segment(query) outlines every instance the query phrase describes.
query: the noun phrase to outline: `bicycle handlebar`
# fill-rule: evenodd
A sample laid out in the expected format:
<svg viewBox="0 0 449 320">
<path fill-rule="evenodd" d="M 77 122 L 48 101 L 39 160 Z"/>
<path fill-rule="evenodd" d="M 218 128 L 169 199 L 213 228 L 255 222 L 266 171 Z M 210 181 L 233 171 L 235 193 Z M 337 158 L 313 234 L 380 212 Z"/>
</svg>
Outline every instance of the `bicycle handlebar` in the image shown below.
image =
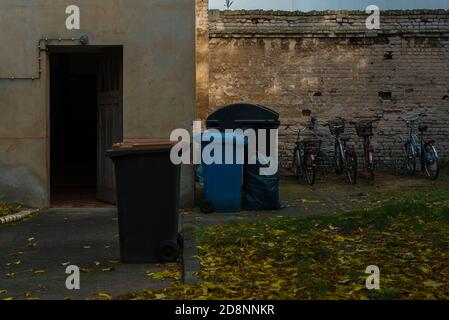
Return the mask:
<svg viewBox="0 0 449 320">
<path fill-rule="evenodd" d="M 306 129 L 307 131 L 307 127 L 305 127 L 303 128 L 296 129 L 292 128 L 287 128 L 286 131 L 288 131 L 296 133 L 300 132 L 300 133 L 305 131 Z"/>
</svg>

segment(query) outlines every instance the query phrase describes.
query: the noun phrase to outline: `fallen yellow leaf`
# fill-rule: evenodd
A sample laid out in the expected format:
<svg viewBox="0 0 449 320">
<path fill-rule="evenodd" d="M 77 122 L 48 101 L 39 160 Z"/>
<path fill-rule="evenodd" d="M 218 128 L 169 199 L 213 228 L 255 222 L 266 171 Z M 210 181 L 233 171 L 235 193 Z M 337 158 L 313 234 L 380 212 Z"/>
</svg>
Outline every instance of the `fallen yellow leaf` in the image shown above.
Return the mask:
<svg viewBox="0 0 449 320">
<path fill-rule="evenodd" d="M 47 272 L 45 270 L 41 269 L 37 270 L 36 270 L 32 273 L 37 274 L 41 274 Z"/>
</svg>

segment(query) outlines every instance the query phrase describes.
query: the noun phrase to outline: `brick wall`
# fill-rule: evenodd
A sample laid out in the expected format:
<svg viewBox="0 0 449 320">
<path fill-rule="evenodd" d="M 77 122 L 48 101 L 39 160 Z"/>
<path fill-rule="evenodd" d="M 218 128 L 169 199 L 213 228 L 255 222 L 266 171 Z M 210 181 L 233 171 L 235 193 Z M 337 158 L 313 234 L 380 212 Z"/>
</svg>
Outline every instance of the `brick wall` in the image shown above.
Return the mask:
<svg viewBox="0 0 449 320">
<path fill-rule="evenodd" d="M 208 58 L 209 50 L 208 9 L 208 0 L 196 0 L 196 93 L 197 113 L 197 117 L 201 119 L 207 115 L 203 113 L 207 110 L 209 102 L 209 63 Z"/>
<path fill-rule="evenodd" d="M 441 157 L 449 160 L 449 11 L 424 11 L 393 11 L 381 13 L 381 30 L 368 31 L 365 26 L 366 14 L 362 12 L 315 12 L 309 13 L 249 11 L 209 12 L 209 105 L 203 114 L 208 114 L 222 105 L 243 101 L 265 105 L 280 113 L 282 125 L 280 129 L 280 153 L 282 164 L 285 168 L 290 161 L 295 139 L 294 130 L 307 124 L 309 111 L 323 121 L 339 116 L 351 119 L 382 117 L 377 127 L 374 141 L 378 151 L 378 161 L 391 165 L 395 163 L 394 159 L 401 155 L 400 135 L 406 133 L 405 124 L 396 119 L 400 116 L 410 116 L 422 111 L 430 113 L 426 121 L 430 126 L 429 134 L 437 140 Z M 353 141 L 360 145 L 360 138 L 354 137 Z M 349 134 L 354 135 L 354 130 L 350 127 Z"/>
</svg>

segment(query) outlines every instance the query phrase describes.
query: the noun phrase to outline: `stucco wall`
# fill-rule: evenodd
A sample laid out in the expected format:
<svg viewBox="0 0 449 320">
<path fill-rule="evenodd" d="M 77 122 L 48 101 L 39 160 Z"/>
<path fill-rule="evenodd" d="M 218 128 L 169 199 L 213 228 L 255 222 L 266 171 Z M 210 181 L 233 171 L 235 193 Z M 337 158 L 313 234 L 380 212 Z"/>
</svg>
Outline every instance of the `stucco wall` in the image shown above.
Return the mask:
<svg viewBox="0 0 449 320">
<path fill-rule="evenodd" d="M 210 93 L 210 104 L 206 114 L 224 105 L 244 101 L 265 105 L 279 112 L 282 124 L 280 131 L 280 154 L 283 167 L 289 165 L 296 135 L 293 131 L 307 124 L 310 118 L 303 115 L 303 111 L 309 110 L 324 121 L 340 115 L 351 120 L 381 116 L 374 140 L 377 150 L 378 162 L 393 166 L 402 154 L 399 136 L 407 131 L 404 123 L 396 119 L 400 116 L 413 115 L 422 111 L 430 113 L 426 121 L 430 126 L 429 135 L 437 140 L 439 152 L 443 159 L 449 160 L 449 56 L 449 11 L 399 11 L 383 12 L 381 16 L 381 31 L 368 31 L 365 26 L 366 14 L 362 12 L 314 12 L 308 13 L 292 12 L 232 11 L 226 12 L 210 11 Z M 354 129 L 350 128 L 349 132 L 357 146 L 361 145 L 360 139 L 354 135 Z"/>
<path fill-rule="evenodd" d="M 168 137 L 172 129 L 179 128 L 190 128 L 195 115 L 195 0 L 187 0 L 83 0 L 58 1 L 50 0 L 1 0 L 0 5 L 0 39 L 3 47 L 0 53 L 0 76 L 18 76 L 35 74 L 37 69 L 37 40 L 42 37 L 77 37 L 86 33 L 90 38 L 90 45 L 123 45 L 124 63 L 124 138 Z M 47 206 L 49 202 L 49 143 L 48 57 L 44 55 L 42 79 L 33 81 L 0 81 L 0 192 L 7 200 L 16 201 L 35 206 Z M 73 4 L 81 8 L 81 30 L 69 31 L 65 28 L 66 7 Z M 183 171 L 183 204 L 191 204 L 193 197 L 193 180 L 192 167 Z"/>
</svg>

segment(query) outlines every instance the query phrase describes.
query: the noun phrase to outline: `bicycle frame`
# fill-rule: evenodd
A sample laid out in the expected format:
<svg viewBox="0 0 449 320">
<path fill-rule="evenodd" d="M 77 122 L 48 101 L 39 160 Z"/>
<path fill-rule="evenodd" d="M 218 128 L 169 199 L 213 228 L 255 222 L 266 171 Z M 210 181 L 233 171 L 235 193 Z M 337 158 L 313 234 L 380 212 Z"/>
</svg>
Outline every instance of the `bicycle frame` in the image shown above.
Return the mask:
<svg viewBox="0 0 449 320">
<path fill-rule="evenodd" d="M 300 136 L 301 132 L 305 131 L 305 129 L 302 130 L 299 130 L 298 132 L 296 144 L 296 149 L 298 149 L 303 152 L 300 153 L 301 157 L 301 163 L 304 163 L 305 161 L 305 157 L 308 155 L 310 155 L 313 161 L 314 161 L 313 166 L 317 167 L 315 161 L 318 154 L 318 152 L 309 152 L 306 150 L 306 146 L 303 141 L 300 140 Z"/>
<path fill-rule="evenodd" d="M 344 156 L 346 153 L 346 142 L 341 140 L 340 134 L 336 134 L 335 139 L 336 145 L 337 143 L 340 151 L 341 158 L 340 161 L 342 161 L 343 165 L 345 165 L 345 167 L 347 163 L 346 161 L 346 157 Z"/>
<path fill-rule="evenodd" d="M 439 171 L 438 164 L 439 159 L 434 140 L 425 141 L 425 132 L 427 131 L 427 127 L 425 128 L 419 128 L 419 135 L 416 134 L 414 126 L 415 122 L 422 117 L 426 117 L 426 114 L 422 113 L 412 118 L 404 119 L 406 118 L 399 118 L 404 121 L 405 121 L 408 129 L 408 137 L 404 144 L 405 153 L 408 158 L 406 159 L 412 159 L 411 167 L 408 166 L 409 162 L 407 162 L 407 168 L 411 174 L 415 173 L 416 167 L 416 159 L 419 159 L 420 164 L 422 172 L 426 172 L 429 177 L 431 176 L 428 165 L 430 163 L 436 164 L 436 173 L 434 176 L 435 180 L 438 176 Z M 431 154 L 432 158 L 428 158 Z M 410 149 L 407 147 L 410 146 Z"/>
<path fill-rule="evenodd" d="M 331 134 L 334 138 L 334 159 L 335 163 L 336 173 L 339 174 L 343 173 L 343 170 L 346 169 L 346 173 L 348 180 L 351 184 L 355 184 L 357 177 L 357 157 L 354 150 L 349 149 L 347 143 L 348 139 L 342 139 L 342 134 L 344 131 L 346 120 L 340 117 L 335 120 L 322 125 L 328 127 Z"/>
<path fill-rule="evenodd" d="M 372 184 L 374 181 L 374 172 L 375 168 L 374 155 L 375 150 L 371 142 L 371 137 L 373 134 L 373 127 L 374 122 L 380 121 L 381 118 L 376 118 L 378 119 L 359 122 L 353 121 L 349 123 L 354 124 L 356 128 L 357 134 L 363 138 L 363 146 L 364 154 L 365 168 L 368 172 Z M 369 124 L 370 127 L 365 127 Z"/>
<path fill-rule="evenodd" d="M 424 138 L 425 136 L 423 131 L 419 133 L 419 144 L 417 150 L 418 152 L 416 156 L 420 158 L 422 168 L 426 160 L 425 158 L 426 154 L 427 153 L 423 152 L 427 146 L 431 147 L 432 148 L 436 158 L 435 160 L 438 160 L 438 154 L 434 145 L 435 143 L 433 140 L 425 142 Z M 415 133 L 413 135 L 416 137 Z M 413 143 L 413 140 L 410 141 Z"/>
<path fill-rule="evenodd" d="M 408 136 L 408 140 L 406 140 L 406 143 L 408 143 L 409 141 L 413 148 L 412 150 L 414 154 L 415 157 L 421 157 L 421 149 L 423 140 L 423 136 L 421 134 L 419 139 L 418 136 L 417 136 L 411 123 L 407 122 L 407 126 L 409 130 Z"/>
<path fill-rule="evenodd" d="M 364 144 L 364 153 L 366 165 L 370 167 L 370 169 L 374 162 L 374 149 L 371 143 L 371 138 L 368 136 L 364 137 L 363 136 Z"/>
<path fill-rule="evenodd" d="M 346 149 L 347 145 L 345 140 L 344 142 L 341 138 L 341 134 L 338 132 L 336 132 L 334 136 L 334 144 L 338 145 L 339 151 L 340 151 L 341 159 L 340 159 L 345 166 L 346 164 L 346 158 L 343 156 L 346 154 L 347 148 Z M 345 120 L 342 118 L 336 118 L 339 120 L 343 121 L 344 124 Z M 325 124 L 322 126 L 329 127 L 329 123 Z"/>
<path fill-rule="evenodd" d="M 293 169 L 295 170 L 294 172 L 297 177 L 302 173 L 305 177 L 308 184 L 312 186 L 315 182 L 315 177 L 317 164 L 316 161 L 321 141 L 319 140 L 318 148 L 316 146 L 307 144 L 312 142 L 307 142 L 300 140 L 301 133 L 305 131 L 308 128 L 304 128 L 298 130 L 297 134 L 296 145 L 294 152 Z M 317 135 L 312 125 L 312 130 L 316 138 Z"/>
</svg>

